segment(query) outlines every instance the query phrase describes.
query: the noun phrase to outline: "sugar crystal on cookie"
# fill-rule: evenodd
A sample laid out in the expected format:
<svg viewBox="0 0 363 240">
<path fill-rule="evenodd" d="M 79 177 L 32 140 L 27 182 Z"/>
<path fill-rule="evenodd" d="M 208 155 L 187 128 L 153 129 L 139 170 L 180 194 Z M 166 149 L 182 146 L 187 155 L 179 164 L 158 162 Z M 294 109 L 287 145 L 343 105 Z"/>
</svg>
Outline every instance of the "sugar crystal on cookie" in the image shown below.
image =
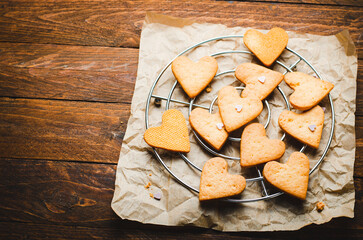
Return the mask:
<svg viewBox="0 0 363 240">
<path fill-rule="evenodd" d="M 316 126 L 317 125 L 313 124 L 308 126 L 310 130 L 310 131 L 314 132 L 316 130 Z"/>
<path fill-rule="evenodd" d="M 265 76 L 261 76 L 259 77 L 258 78 L 259 82 L 264 83 L 266 79 L 266 77 Z"/>
<path fill-rule="evenodd" d="M 219 130 L 222 130 L 224 126 L 224 124 L 222 123 L 217 123 L 216 126 Z"/>
<path fill-rule="evenodd" d="M 241 112 L 242 108 L 242 105 L 236 105 L 235 108 L 237 112 Z"/>
</svg>

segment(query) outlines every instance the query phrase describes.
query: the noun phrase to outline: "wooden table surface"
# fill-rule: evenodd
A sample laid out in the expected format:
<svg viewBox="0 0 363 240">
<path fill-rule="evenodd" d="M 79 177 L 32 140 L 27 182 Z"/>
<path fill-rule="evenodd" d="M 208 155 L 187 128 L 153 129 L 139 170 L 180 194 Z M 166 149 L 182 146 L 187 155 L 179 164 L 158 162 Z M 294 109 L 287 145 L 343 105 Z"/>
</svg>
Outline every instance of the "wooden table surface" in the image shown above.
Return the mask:
<svg viewBox="0 0 363 240">
<path fill-rule="evenodd" d="M 44 1 L 34 0 L 0 1 L 0 203 L 0 239 L 61 239 L 126 238 L 139 239 L 162 238 L 172 239 L 207 238 L 217 239 L 258 238 L 318 238 L 332 237 L 350 239 L 363 237 L 363 75 L 362 31 L 363 19 L 363 0 L 274 0 L 254 2 L 226 1 L 173 1 L 159 0 L 155 1 L 71 0 Z M 150 225 L 119 219 L 110 207 L 114 189 L 115 172 L 122 142 L 130 112 L 130 107 L 137 71 L 140 34 L 146 11 L 181 17 L 188 17 L 198 21 L 224 24 L 231 27 L 238 26 L 266 29 L 276 26 L 302 33 L 329 35 L 348 29 L 359 53 L 359 65 L 357 85 L 356 134 L 356 154 L 354 178 L 356 192 L 355 219 L 339 218 L 322 225 L 312 225 L 295 232 L 255 232 L 225 233 L 193 227 L 166 227 Z"/>
</svg>

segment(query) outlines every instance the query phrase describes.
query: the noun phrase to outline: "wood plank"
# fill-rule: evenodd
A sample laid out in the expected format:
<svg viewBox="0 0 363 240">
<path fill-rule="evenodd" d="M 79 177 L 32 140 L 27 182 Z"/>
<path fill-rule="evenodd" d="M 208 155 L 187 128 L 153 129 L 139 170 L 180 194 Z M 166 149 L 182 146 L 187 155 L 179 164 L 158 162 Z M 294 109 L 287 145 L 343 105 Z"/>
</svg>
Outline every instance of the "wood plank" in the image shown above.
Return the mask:
<svg viewBox="0 0 363 240">
<path fill-rule="evenodd" d="M 1 177 L 0 187 L 1 191 L 0 200 L 0 221 L 18 221 L 22 222 L 75 224 L 84 225 L 95 226 L 101 223 L 106 224 L 110 221 L 118 220 L 117 216 L 110 207 L 110 203 L 113 195 L 116 165 L 64 162 L 36 160 L 27 161 L 11 159 L 12 160 L 1 159 L 0 164 Z"/>
<path fill-rule="evenodd" d="M 38 1 L 18 0 L 19 1 L 3 2 L 0 18 L 0 41 L 15 42 L 48 43 L 74 45 L 87 45 L 127 47 L 138 47 L 142 24 L 146 11 L 151 11 L 178 17 L 189 18 L 199 22 L 222 23 L 230 27 L 242 26 L 265 29 L 269 29 L 275 25 L 293 31 L 323 35 L 335 34 L 344 29 L 348 29 L 359 50 L 363 48 L 363 44 L 359 40 L 361 36 L 363 9 L 356 7 L 298 4 L 292 4 L 261 2 L 202 1 L 185 0 L 171 3 L 167 0 L 133 1 L 93 1 L 89 0 L 83 1 L 64 0 L 58 1 L 48 1 L 42 2 Z"/>
<path fill-rule="evenodd" d="M 93 47 L 40 44 L 8 43 L 0 43 L 0 96 L 14 97 L 77 100 L 131 103 L 136 78 L 138 59 L 138 50 L 130 48 Z M 363 58 L 358 63 L 357 93 L 363 92 Z M 357 115 L 363 115 L 363 94 L 357 94 Z"/>
<path fill-rule="evenodd" d="M 362 7 L 363 5 L 362 1 L 358 0 L 258 0 L 258 2 L 268 2 L 283 3 L 302 4 L 308 4 L 327 5 L 348 6 L 358 6 Z M 243 0 L 236 0 L 239 1 L 245 1 Z"/>
<path fill-rule="evenodd" d="M 227 239 L 231 240 L 274 239 L 316 239 L 318 235 L 320 239 L 362 239 L 363 235 L 363 231 L 360 229 L 324 228 L 331 223 L 320 226 L 309 226 L 297 231 L 283 232 L 239 232 L 235 233 L 231 232 L 220 232 L 207 229 L 186 226 L 180 227 L 171 227 L 144 225 L 128 221 L 124 221 L 132 224 L 120 224 L 116 227 L 112 228 L 99 228 L 72 226 L 52 225 L 25 223 L 20 223 L 6 222 L 0 223 L 0 238 L 7 239 L 42 239 L 99 239 L 131 239 L 135 240 L 156 239 L 182 240 L 189 239 L 206 239 L 217 240 Z M 343 219 L 349 222 L 351 219 Z M 336 218 L 331 221 L 335 222 Z"/>
<path fill-rule="evenodd" d="M 123 234 L 132 235 L 135 229 L 160 229 L 158 226 L 143 225 L 129 221 L 122 221 L 112 210 L 110 205 L 113 194 L 116 165 L 72 162 L 61 162 L 57 161 L 1 159 L 0 164 L 0 214 L 0 227 L 4 222 L 33 223 L 29 225 L 15 224 L 19 226 L 24 226 L 24 231 L 13 231 L 14 236 L 20 233 L 34 234 L 37 228 L 40 234 L 52 234 L 45 229 L 53 229 L 58 234 L 66 234 L 61 229 L 69 229 L 63 226 L 72 226 L 74 234 L 83 236 L 87 232 L 78 227 L 74 228 L 73 226 L 81 226 L 93 228 L 102 228 L 102 230 L 89 229 L 96 235 L 102 234 L 102 231 L 109 231 L 113 234 Z M 321 232 L 326 234 L 331 231 L 338 234 L 356 229 L 361 236 L 363 232 L 363 216 L 359 213 L 363 211 L 363 178 L 355 178 L 356 200 L 355 211 L 356 215 L 354 219 L 343 218 L 335 219 L 328 223 L 320 226 L 310 226 L 299 232 L 306 235 Z M 167 234 L 174 237 L 174 227 Z M 0 238 L 5 229 L 0 229 Z M 149 234 L 160 234 L 159 230 Z M 103 230 L 108 227 L 113 230 Z M 31 225 L 33 224 L 46 224 L 44 225 Z M 60 225 L 61 227 L 49 225 Z M 10 229 L 4 232 L 9 233 Z M 171 228 L 163 228 L 167 230 Z"/>
<path fill-rule="evenodd" d="M 110 162 L 117 163 L 121 144 L 129 115 L 129 104 L 123 104 L 59 101 L 20 99 L 0 98 L 0 157 L 40 159 L 68 160 L 79 161 Z"/>
<path fill-rule="evenodd" d="M 37 98 L 59 99 L 131 103 L 136 77 L 138 58 L 138 50 L 129 48 L 89 47 L 42 44 L 0 43 L 0 96 L 14 97 Z"/>
<path fill-rule="evenodd" d="M 129 109 L 130 105 L 126 104 L 76 102 L 21 99 L 0 98 L 0 148 L 0 157 L 38 159 L 68 160 L 79 161 L 89 161 L 109 163 L 117 163 L 122 140 L 126 128 L 129 115 Z M 363 116 L 356 116 L 356 141 L 357 145 L 356 158 L 356 169 L 363 169 Z M 354 175 L 363 177 L 363 170 L 356 170 Z"/>
</svg>

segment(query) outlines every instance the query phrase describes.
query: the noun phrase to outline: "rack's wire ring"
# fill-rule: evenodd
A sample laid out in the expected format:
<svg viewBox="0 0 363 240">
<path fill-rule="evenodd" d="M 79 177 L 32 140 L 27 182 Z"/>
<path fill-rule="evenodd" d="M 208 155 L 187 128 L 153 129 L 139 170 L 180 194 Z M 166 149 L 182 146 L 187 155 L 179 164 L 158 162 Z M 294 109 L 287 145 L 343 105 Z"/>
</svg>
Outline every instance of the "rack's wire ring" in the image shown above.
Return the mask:
<svg viewBox="0 0 363 240">
<path fill-rule="evenodd" d="M 186 102 L 174 99 L 171 98 L 175 88 L 177 85 L 177 80 L 174 84 L 167 98 L 166 97 L 153 95 L 154 90 L 158 82 L 166 70 L 176 58 L 201 45 L 209 42 L 232 38 L 243 38 L 243 35 L 233 35 L 231 36 L 223 36 L 209 39 L 196 44 L 184 50 L 171 60 L 161 71 L 153 83 L 148 96 L 145 111 L 145 121 L 146 129 L 149 128 L 149 121 L 148 119 L 150 102 L 152 97 L 166 100 L 166 111 L 169 107 L 171 102 L 182 103 L 180 104 L 189 105 L 189 115 L 193 106 L 207 109 L 211 112 L 215 99 L 209 107 L 207 106 L 199 105 L 194 103 L 194 99 L 191 99 L 190 102 Z M 279 192 L 271 194 L 268 194 L 264 184 L 263 177 L 260 172 L 260 170 L 256 167 L 259 176 L 255 178 L 246 179 L 246 181 L 260 181 L 263 188 L 263 196 L 259 198 L 249 199 L 236 199 L 232 198 L 226 199 L 222 199 L 222 201 L 237 203 L 245 203 L 252 202 L 274 198 L 283 195 L 283 192 Z M 334 132 L 335 116 L 334 107 L 330 93 L 329 92 L 328 97 L 331 109 L 331 115 L 332 119 L 330 132 L 328 141 L 322 155 L 315 165 L 312 168 L 309 173 L 310 176 L 320 165 L 327 153 L 331 144 Z M 286 69 L 284 75 L 288 72 L 292 72 L 292 69 L 296 67 L 301 61 L 305 62 L 321 80 L 320 74 L 316 70 L 306 59 L 296 52 L 287 47 L 285 49 L 300 58 L 290 66 L 286 66 L 283 62 L 277 61 L 275 62 Z M 170 168 L 168 168 L 154 147 L 152 149 L 157 159 L 163 166 L 175 179 L 178 182 L 183 186 L 199 194 L 199 191 L 195 188 L 186 183 L 172 172 Z M 210 56 L 216 56 L 233 53 L 238 53 L 253 54 L 248 51 L 225 51 L 221 52 L 215 53 Z M 202 170 L 192 162 L 183 154 L 179 153 L 182 159 L 195 168 L 200 171 Z M 290 107 L 286 96 L 278 85 L 277 89 L 283 97 L 289 111 Z M 231 70 L 220 73 L 216 77 L 220 75 L 234 72 L 234 70 Z M 306 149 L 306 144 L 300 150 L 301 153 Z M 229 140 L 239 141 L 238 138 Z M 285 134 L 282 135 L 282 141 L 285 137 Z M 199 142 L 203 145 L 204 144 L 199 138 Z M 269 120 L 265 126 L 267 127 Z M 195 135 L 198 140 L 197 134 Z M 237 160 L 239 159 L 232 159 Z"/>
</svg>

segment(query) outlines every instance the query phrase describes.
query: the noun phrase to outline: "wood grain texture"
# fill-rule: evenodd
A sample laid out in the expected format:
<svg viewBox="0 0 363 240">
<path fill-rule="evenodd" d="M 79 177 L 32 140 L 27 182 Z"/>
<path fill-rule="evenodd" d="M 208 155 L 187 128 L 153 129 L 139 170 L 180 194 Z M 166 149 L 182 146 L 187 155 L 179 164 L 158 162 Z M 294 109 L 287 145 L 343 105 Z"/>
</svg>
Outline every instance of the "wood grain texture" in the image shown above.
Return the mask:
<svg viewBox="0 0 363 240">
<path fill-rule="evenodd" d="M 0 164 L 0 216 L 0 226 L 5 222 L 32 223 L 28 225 L 24 224 L 24 231 L 13 231 L 14 236 L 25 233 L 34 234 L 36 229 L 47 237 L 47 229 L 52 229 L 59 234 L 65 234 L 61 229 L 72 229 L 65 226 L 72 226 L 73 231 L 69 232 L 80 236 L 88 236 L 85 229 L 73 226 L 89 227 L 90 234 L 97 236 L 101 234 L 124 234 L 134 237 L 141 233 L 133 230 L 150 230 L 150 237 L 154 237 L 161 233 L 159 226 L 145 225 L 129 221 L 122 221 L 112 210 L 110 206 L 113 194 L 116 165 L 36 160 L 10 159 L 1 159 Z M 350 232 L 363 235 L 363 217 L 359 213 L 363 211 L 363 201 L 362 197 L 363 187 L 363 178 L 355 178 L 356 200 L 355 219 L 342 218 L 334 219 L 329 223 L 319 226 L 312 225 L 298 232 L 312 236 L 317 233 L 328 234 L 341 234 Z M 176 237 L 180 235 L 173 231 L 180 230 L 193 235 L 201 232 L 191 229 L 172 228 L 162 227 L 166 231 L 165 236 Z M 261 236 L 279 236 L 269 233 L 257 233 Z M 216 232 L 204 229 L 203 231 L 210 234 Z M 286 233 L 286 236 L 293 236 L 294 232 Z M 5 229 L 0 229 L 0 238 Z M 239 234 L 231 234 L 230 236 L 239 236 Z M 64 235 L 69 238 L 72 235 Z M 4 233 L 10 234 L 9 230 Z M 34 224 L 45 224 L 43 225 L 32 225 Z M 147 179 L 147 172 L 144 177 Z"/>
<path fill-rule="evenodd" d="M 271 2 L 282 3 L 301 4 L 310 4 L 325 5 L 344 6 L 358 6 L 362 7 L 363 6 L 363 2 L 359 0 L 258 0 L 258 2 Z M 239 1 L 245 1 L 243 0 L 236 0 Z"/>
<path fill-rule="evenodd" d="M 94 226 L 105 224 L 110 221 L 115 221 L 119 219 L 110 207 L 111 200 L 113 195 L 116 166 L 114 165 L 97 164 L 35 160 L 26 161 L 11 159 L 12 160 L 1 159 L 0 163 L 1 179 L 0 187 L 1 191 L 0 200 L 0 221 L 10 221 L 68 224 L 72 224 Z"/>
<path fill-rule="evenodd" d="M 73 46 L 42 44 L 12 43 L 0 43 L 0 96 L 27 98 L 38 98 L 91 101 L 126 103 L 131 103 L 136 78 L 138 59 L 138 50 L 130 48 L 93 47 L 81 46 Z M 363 58 L 358 63 L 357 93 L 363 92 Z M 363 94 L 357 94 L 357 115 L 363 115 Z"/>
<path fill-rule="evenodd" d="M 40 44 L 4 43 L 0 43 L 0 96 L 14 97 L 59 99 L 93 101 L 108 102 L 118 102 L 131 103 L 135 83 L 138 60 L 138 50 L 129 48 L 89 47 Z"/>
<path fill-rule="evenodd" d="M 276 239 L 349 239 L 362 239 L 363 235 L 362 229 L 355 229 L 327 228 L 324 226 L 334 226 L 337 221 L 343 224 L 351 224 L 351 219 L 341 218 L 343 219 L 333 219 L 332 222 L 319 226 L 309 226 L 297 231 L 283 232 L 240 232 L 236 233 L 226 232 L 219 232 L 209 229 L 205 229 L 185 226 L 181 227 L 171 227 L 144 225 L 134 222 L 125 221 L 121 224 L 115 225 L 115 228 L 101 228 L 73 226 L 50 225 L 42 224 L 5 222 L 0 223 L 0 238 L 4 238 L 8 240 L 15 239 L 42 239 L 127 239 L 139 240 L 152 239 L 166 239 L 170 240 L 201 239 L 222 240 L 227 239 L 229 240 Z"/>
<path fill-rule="evenodd" d="M 344 29 L 348 29 L 358 49 L 362 50 L 361 36 L 363 9 L 359 7 L 276 3 L 264 2 L 197 1 L 187 0 L 170 2 L 166 0 L 134 1 L 78 1 L 68 0 L 39 2 L 34 0 L 30 1 L 19 1 L 4 2 L 0 4 L 1 9 L 0 22 L 0 41 L 15 42 L 46 43 L 76 45 L 81 45 L 127 47 L 138 47 L 140 34 L 146 11 L 151 11 L 178 17 L 189 18 L 199 22 L 222 23 L 230 27 L 241 26 L 264 29 L 269 29 L 276 26 L 292 31 L 324 35 L 336 34 Z"/>
<path fill-rule="evenodd" d="M 57 0 L 46 1 L 24 0 L 0 1 L 0 203 L 0 239 L 203 239 L 269 239 L 273 238 L 284 239 L 363 239 L 363 233 L 363 123 L 363 67 L 362 40 L 363 15 L 362 0 L 272 0 L 256 2 L 234 1 L 199 1 L 185 0 L 181 1 L 153 0 L 146 1 L 88 0 Z M 188 227 L 168 227 L 149 225 L 119 219 L 110 207 L 114 189 L 116 166 L 123 136 L 126 128 L 137 70 L 138 52 L 142 24 L 147 11 L 179 17 L 187 17 L 199 22 L 223 23 L 229 27 L 239 26 L 266 29 L 277 26 L 296 32 L 329 35 L 348 29 L 358 49 L 359 59 L 357 86 L 356 136 L 356 156 L 354 174 L 356 194 L 355 219 L 337 218 L 326 224 L 309 226 L 295 232 L 256 232 L 222 233 L 207 229 Z"/>
<path fill-rule="evenodd" d="M 80 161 L 109 162 L 117 163 L 118 159 L 121 143 L 128 119 L 130 104 L 96 103 L 82 102 L 18 99 L 0 98 L 0 157 L 39 159 L 67 160 Z"/>
<path fill-rule="evenodd" d="M 20 99 L 0 98 L 0 148 L 0 157 L 17 158 L 44 159 L 81 161 L 91 161 L 107 163 L 117 163 L 122 139 L 123 138 L 129 116 L 129 104 L 98 103 L 42 100 Z M 355 164 L 356 168 L 355 175 L 363 177 L 363 172 L 356 169 L 363 169 L 363 116 L 356 116 L 356 137 L 357 149 L 356 154 L 357 160 Z"/>
</svg>

